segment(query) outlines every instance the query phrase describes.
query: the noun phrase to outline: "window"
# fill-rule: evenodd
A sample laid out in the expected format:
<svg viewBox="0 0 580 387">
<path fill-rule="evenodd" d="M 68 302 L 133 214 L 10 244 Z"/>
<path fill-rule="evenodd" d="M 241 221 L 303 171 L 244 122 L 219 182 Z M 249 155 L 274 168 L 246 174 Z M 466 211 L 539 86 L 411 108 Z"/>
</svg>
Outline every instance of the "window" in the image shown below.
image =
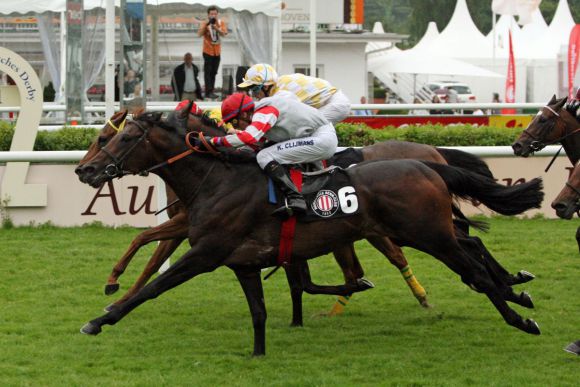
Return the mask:
<svg viewBox="0 0 580 387">
<path fill-rule="evenodd" d="M 310 65 L 294 65 L 294 72 L 296 73 L 300 73 L 305 75 L 310 76 Z M 315 77 L 319 78 L 323 77 L 323 65 L 317 65 L 316 68 L 316 75 Z"/>
</svg>

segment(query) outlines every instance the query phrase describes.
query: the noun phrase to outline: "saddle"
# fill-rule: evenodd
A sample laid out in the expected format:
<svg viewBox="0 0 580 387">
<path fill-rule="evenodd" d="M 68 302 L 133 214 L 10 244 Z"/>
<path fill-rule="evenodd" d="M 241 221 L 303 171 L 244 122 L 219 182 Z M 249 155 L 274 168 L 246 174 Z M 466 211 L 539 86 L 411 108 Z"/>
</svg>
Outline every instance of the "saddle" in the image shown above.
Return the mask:
<svg viewBox="0 0 580 387">
<path fill-rule="evenodd" d="M 331 165 L 321 170 L 306 172 L 309 168 L 304 166 L 286 166 L 294 183 L 300 190 L 307 204 L 307 213 L 298 217 L 299 222 L 310 222 L 353 215 L 358 212 L 358 200 L 355 188 L 351 183 L 347 168 L 357 160 L 362 162 L 362 155 L 357 149 L 349 148 L 333 156 L 333 163 L 345 165 L 344 168 L 338 165 Z M 269 180 L 269 200 L 271 204 L 283 205 L 283 197 Z"/>
</svg>

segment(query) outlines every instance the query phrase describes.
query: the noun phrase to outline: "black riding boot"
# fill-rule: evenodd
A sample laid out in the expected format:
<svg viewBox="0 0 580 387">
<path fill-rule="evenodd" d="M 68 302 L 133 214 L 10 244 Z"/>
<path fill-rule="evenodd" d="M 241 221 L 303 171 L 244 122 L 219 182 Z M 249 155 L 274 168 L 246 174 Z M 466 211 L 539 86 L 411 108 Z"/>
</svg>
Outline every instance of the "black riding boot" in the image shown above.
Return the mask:
<svg viewBox="0 0 580 387">
<path fill-rule="evenodd" d="M 271 161 L 265 166 L 264 170 L 269 177 L 270 177 L 281 190 L 285 197 L 285 205 L 275 210 L 272 215 L 288 217 L 300 213 L 306 213 L 306 203 L 302 195 L 291 180 L 286 171 L 277 161 Z"/>
</svg>

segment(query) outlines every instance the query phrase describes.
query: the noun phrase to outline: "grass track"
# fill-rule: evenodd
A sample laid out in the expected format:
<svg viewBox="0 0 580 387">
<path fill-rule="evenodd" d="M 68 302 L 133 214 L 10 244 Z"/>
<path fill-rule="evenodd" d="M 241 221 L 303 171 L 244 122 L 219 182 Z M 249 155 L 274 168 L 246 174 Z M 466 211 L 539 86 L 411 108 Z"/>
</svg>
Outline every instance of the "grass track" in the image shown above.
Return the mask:
<svg viewBox="0 0 580 387">
<path fill-rule="evenodd" d="M 80 386 L 273 385 L 278 386 L 353 385 L 438 385 L 559 386 L 576 385 L 580 371 L 580 359 L 561 351 L 564 344 L 580 338 L 580 299 L 578 295 L 580 257 L 574 238 L 577 222 L 537 219 L 493 218 L 491 232 L 481 236 L 491 252 L 512 272 L 524 268 L 538 275 L 535 281 L 517 288 L 531 292 L 537 308 L 532 311 L 513 306 L 524 315 L 539 322 L 543 335 L 534 338 L 506 325 L 487 299 L 464 286 L 456 276 L 435 259 L 410 249 L 405 250 L 416 275 L 428 291 L 433 310 L 421 310 L 397 271 L 364 242 L 357 243 L 357 251 L 368 276 L 377 287 L 353 298 L 344 315 L 335 319 L 309 318 L 315 313 L 328 310 L 335 298 L 324 296 L 304 296 L 305 328 L 289 328 L 291 304 L 284 274 L 278 274 L 264 283 L 268 313 L 266 358 L 251 359 L 252 338 L 251 321 L 245 300 L 233 273 L 226 269 L 203 275 L 140 307 L 115 326 L 105 326 L 102 334 L 91 338 L 77 333 L 81 325 L 100 314 L 103 307 L 113 300 L 103 295 L 103 286 L 114 262 L 138 231 L 130 228 L 112 229 L 96 227 L 61 229 L 47 227 L 0 230 L 0 386 Z M 330 256 L 311 261 L 314 279 L 320 283 L 339 283 L 342 277 Z M 142 250 L 121 279 L 122 291 L 137 277 L 154 245 Z"/>
</svg>

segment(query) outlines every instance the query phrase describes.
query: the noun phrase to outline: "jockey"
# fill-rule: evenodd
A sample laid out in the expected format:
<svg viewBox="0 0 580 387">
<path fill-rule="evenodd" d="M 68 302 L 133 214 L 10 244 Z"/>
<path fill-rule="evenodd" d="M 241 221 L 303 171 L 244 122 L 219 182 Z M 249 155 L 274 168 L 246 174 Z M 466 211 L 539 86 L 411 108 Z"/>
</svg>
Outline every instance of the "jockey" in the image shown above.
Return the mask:
<svg viewBox="0 0 580 387">
<path fill-rule="evenodd" d="M 257 152 L 256 158 L 259 165 L 280 189 L 286 198 L 286 205 L 274 211 L 273 215 L 281 215 L 306 212 L 306 204 L 302 196 L 281 164 L 289 164 L 308 163 L 329 158 L 335 153 L 338 141 L 334 127 L 319 111 L 302 103 L 293 95 L 278 94 L 255 103 L 252 98 L 243 93 L 234 93 L 222 102 L 221 109 L 224 122 L 230 122 L 240 132 L 222 137 L 213 137 L 208 140 L 217 147 L 233 147 L 254 146 L 264 138 L 276 143 Z"/>
<path fill-rule="evenodd" d="M 282 91 L 286 91 L 295 94 L 302 102 L 319 110 L 327 120 L 334 124 L 341 121 L 349 115 L 351 108 L 350 102 L 346 96 L 342 91 L 331 85 L 328 81 L 318 78 L 307 76 L 299 73 L 279 76 L 271 65 L 267 64 L 256 64 L 248 69 L 244 77 L 244 81 L 237 87 L 244 88 L 249 88 L 252 92 L 253 96 L 257 99 L 273 96 Z"/>
</svg>

